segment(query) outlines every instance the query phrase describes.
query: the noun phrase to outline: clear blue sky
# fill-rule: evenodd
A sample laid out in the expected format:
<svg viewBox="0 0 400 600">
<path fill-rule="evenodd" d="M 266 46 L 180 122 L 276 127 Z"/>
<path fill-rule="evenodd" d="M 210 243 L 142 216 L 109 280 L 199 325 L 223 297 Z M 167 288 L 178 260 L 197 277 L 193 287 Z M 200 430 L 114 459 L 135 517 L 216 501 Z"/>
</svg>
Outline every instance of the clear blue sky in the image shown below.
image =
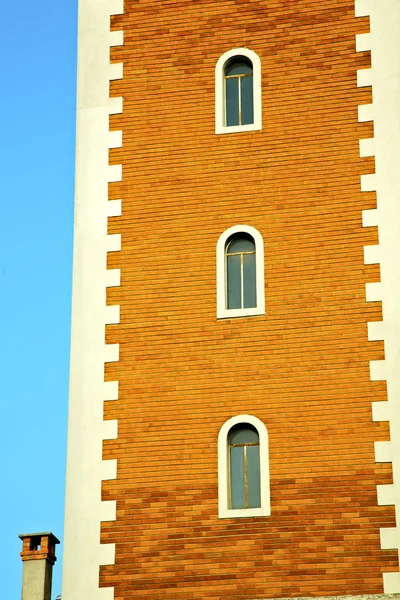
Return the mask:
<svg viewBox="0 0 400 600">
<path fill-rule="evenodd" d="M 0 504 L 1 526 L 0 560 L 1 572 L 0 597 L 9 600 L 20 600 L 22 567 L 18 533 L 50 530 L 62 540 L 63 530 L 69 351 L 73 207 L 77 0 L 43 1 L 38 4 L 29 0 L 22 0 L 18 4 L 4 3 L 2 7 L 2 34 L 0 38 L 1 72 L 0 116 L 2 137 L 0 163 L 1 183 L 0 220 L 0 311 L 1 319 L 0 366 L 1 406 L 0 467 Z M 53 598 L 61 592 L 61 550 L 54 570 Z"/>
</svg>

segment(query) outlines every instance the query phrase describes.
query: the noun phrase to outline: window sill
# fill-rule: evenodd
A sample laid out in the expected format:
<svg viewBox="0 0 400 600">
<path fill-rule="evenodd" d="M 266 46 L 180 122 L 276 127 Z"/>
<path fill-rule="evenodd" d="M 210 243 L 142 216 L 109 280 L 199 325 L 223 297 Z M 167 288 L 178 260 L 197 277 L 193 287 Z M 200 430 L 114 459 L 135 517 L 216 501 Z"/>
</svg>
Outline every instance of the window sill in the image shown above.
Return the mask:
<svg viewBox="0 0 400 600">
<path fill-rule="evenodd" d="M 228 126 L 224 126 L 216 125 L 216 129 L 215 132 L 217 135 L 220 134 L 237 133 L 239 132 L 254 131 L 260 130 L 262 129 L 261 124 L 248 124 L 250 125 Z"/>
<path fill-rule="evenodd" d="M 244 317 L 260 315 L 265 315 L 265 310 L 255 307 L 256 308 L 240 309 L 225 309 L 218 311 L 217 315 L 217 319 L 226 319 Z"/>
<path fill-rule="evenodd" d="M 270 512 L 266 508 L 260 507 L 261 508 L 243 509 L 220 509 L 218 517 L 221 518 L 247 518 L 265 516 L 270 516 Z"/>
</svg>

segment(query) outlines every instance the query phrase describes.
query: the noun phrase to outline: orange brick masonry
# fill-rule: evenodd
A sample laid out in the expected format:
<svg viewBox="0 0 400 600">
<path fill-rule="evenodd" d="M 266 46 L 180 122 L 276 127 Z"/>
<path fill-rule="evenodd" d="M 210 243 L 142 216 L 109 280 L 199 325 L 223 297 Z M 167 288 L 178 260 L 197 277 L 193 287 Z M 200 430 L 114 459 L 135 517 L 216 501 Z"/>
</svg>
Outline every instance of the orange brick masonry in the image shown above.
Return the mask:
<svg viewBox="0 0 400 600">
<path fill-rule="evenodd" d="M 122 233 L 122 252 L 108 254 L 108 268 L 121 268 L 121 287 L 108 289 L 108 304 L 121 304 L 121 323 L 107 327 L 106 342 L 120 344 L 120 362 L 106 365 L 106 381 L 119 380 L 119 400 L 105 403 L 105 419 L 119 419 L 118 439 L 104 442 L 103 459 L 119 459 L 117 480 L 103 482 L 103 500 L 117 500 L 117 521 L 102 523 L 101 542 L 116 544 L 116 564 L 100 568 L 100 586 L 115 586 L 115 599 L 249 600 L 279 597 L 383 593 L 382 572 L 398 571 L 397 553 L 380 549 L 379 527 L 395 526 L 393 507 L 377 507 L 376 484 L 391 483 L 391 464 L 375 464 L 373 441 L 389 440 L 387 423 L 372 423 L 371 402 L 387 400 L 385 382 L 370 382 L 368 361 L 384 359 L 383 342 L 367 342 L 367 321 L 382 320 L 381 303 L 365 303 L 365 283 L 379 281 L 379 267 L 363 265 L 363 246 L 377 243 L 376 228 L 362 228 L 361 211 L 376 207 L 375 194 L 360 192 L 360 174 L 374 173 L 374 160 L 359 157 L 359 139 L 373 137 L 373 124 L 357 122 L 357 105 L 372 102 L 371 88 L 356 88 L 356 70 L 370 66 L 370 54 L 355 52 L 355 34 L 369 32 L 369 20 L 354 18 L 354 0 L 180 0 L 125 0 L 125 14 L 111 18 L 112 30 L 124 30 L 124 46 L 111 51 L 112 62 L 124 62 L 124 80 L 111 82 L 111 96 L 124 96 L 124 112 L 110 118 L 110 129 L 123 131 L 123 148 L 110 150 L 110 164 L 123 164 L 123 182 L 110 184 L 109 199 L 122 199 L 122 217 L 109 219 L 109 233 Z M 245 413 L 255 415 L 267 425 L 270 439 L 271 517 L 218 520 L 217 439 L 219 428 L 229 417 Z M 266 316 L 216 321 L 215 248 L 219 234 L 236 223 L 254 226 L 262 234 L 265 246 Z M 248 47 L 261 57 L 263 131 L 215 136 L 214 67 L 220 55 L 234 47 Z"/>
</svg>

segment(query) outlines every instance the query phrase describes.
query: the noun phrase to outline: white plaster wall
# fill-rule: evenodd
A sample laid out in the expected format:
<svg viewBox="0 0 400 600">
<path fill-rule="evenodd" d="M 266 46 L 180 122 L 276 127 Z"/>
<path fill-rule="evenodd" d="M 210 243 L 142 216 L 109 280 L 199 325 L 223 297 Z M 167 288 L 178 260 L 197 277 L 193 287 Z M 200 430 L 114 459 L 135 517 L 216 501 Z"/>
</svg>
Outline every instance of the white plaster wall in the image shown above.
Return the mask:
<svg viewBox="0 0 400 600">
<path fill-rule="evenodd" d="M 357 37 L 357 50 L 371 50 L 372 68 L 358 72 L 358 86 L 373 85 L 373 105 L 360 107 L 359 116 L 361 121 L 374 120 L 374 139 L 362 140 L 360 144 L 361 156 L 375 156 L 376 171 L 374 175 L 363 176 L 360 182 L 363 190 L 377 190 L 377 209 L 364 211 L 363 218 L 364 226 L 378 225 L 379 237 L 379 246 L 368 246 L 365 251 L 365 264 L 380 263 L 381 283 L 367 285 L 367 301 L 381 300 L 383 308 L 383 322 L 369 323 L 368 332 L 369 340 L 385 340 L 385 361 L 371 361 L 371 380 L 387 380 L 388 402 L 373 403 L 373 417 L 375 421 L 386 420 L 390 425 L 390 442 L 377 442 L 374 447 L 377 462 L 393 462 L 393 485 L 380 485 L 377 491 L 379 505 L 395 505 L 397 527 L 381 529 L 381 545 L 383 549 L 400 549 L 400 323 L 400 0 L 356 0 L 356 16 L 370 16 L 371 33 Z M 400 593 L 400 573 L 384 573 L 384 589 L 386 593 Z"/>
<path fill-rule="evenodd" d="M 100 521 L 115 519 L 115 502 L 101 502 L 101 479 L 116 478 L 116 461 L 102 461 L 102 440 L 117 437 L 116 421 L 103 422 L 103 401 L 118 398 L 118 382 L 104 384 L 104 363 L 118 360 L 118 345 L 105 346 L 105 324 L 119 322 L 119 307 L 106 307 L 106 286 L 119 285 L 119 271 L 106 271 L 106 251 L 120 249 L 120 236 L 107 236 L 107 216 L 120 213 L 120 201 L 108 202 L 108 181 L 121 180 L 122 166 L 108 167 L 108 149 L 122 144 L 120 132 L 109 134 L 109 114 L 122 111 L 122 99 L 109 99 L 109 80 L 122 77 L 122 65 L 110 65 L 110 46 L 122 44 L 122 32 L 110 33 L 110 15 L 123 12 L 123 0 L 79 0 L 77 130 L 73 279 L 70 386 L 68 433 L 66 496 L 62 600 L 112 600 L 113 588 L 99 589 L 99 565 L 114 563 L 114 545 L 100 545 Z"/>
</svg>

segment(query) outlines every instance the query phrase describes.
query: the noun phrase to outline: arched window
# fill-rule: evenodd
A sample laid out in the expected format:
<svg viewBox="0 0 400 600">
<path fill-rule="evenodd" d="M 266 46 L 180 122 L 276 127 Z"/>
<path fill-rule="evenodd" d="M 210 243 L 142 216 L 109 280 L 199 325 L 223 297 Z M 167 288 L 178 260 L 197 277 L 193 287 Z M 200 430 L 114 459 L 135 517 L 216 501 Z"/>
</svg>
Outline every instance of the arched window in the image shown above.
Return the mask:
<svg viewBox="0 0 400 600">
<path fill-rule="evenodd" d="M 228 420 L 221 428 L 218 440 L 219 518 L 237 517 L 266 516 L 270 514 L 269 470 L 268 449 L 268 435 L 265 425 L 258 419 L 250 415 L 239 415 Z"/>
<path fill-rule="evenodd" d="M 227 309 L 233 309 L 253 308 L 257 305 L 256 292 L 256 249 L 254 239 L 248 234 L 241 233 L 231 236 L 226 243 L 226 273 L 227 283 L 226 288 L 227 300 Z"/>
<path fill-rule="evenodd" d="M 261 235 L 256 229 L 243 225 L 239 225 L 230 228 L 221 235 L 217 244 L 217 318 L 227 318 L 265 314 L 264 283 L 264 260 L 263 241 Z"/>
<path fill-rule="evenodd" d="M 239 423 L 231 428 L 228 435 L 229 467 L 229 507 L 232 509 L 238 509 L 257 508 L 261 506 L 260 475 L 260 466 L 259 435 L 257 429 L 253 426 L 246 423 Z"/>
<path fill-rule="evenodd" d="M 216 117 L 216 133 L 232 133 L 240 131 L 249 131 L 261 129 L 261 66 L 259 56 L 247 48 L 237 48 L 224 53 L 217 62 L 215 73 Z"/>
<path fill-rule="evenodd" d="M 253 66 L 251 61 L 243 56 L 236 56 L 226 64 L 224 73 L 225 85 L 225 125 L 229 127 L 232 126 L 253 124 L 254 120 L 253 80 Z"/>
</svg>

